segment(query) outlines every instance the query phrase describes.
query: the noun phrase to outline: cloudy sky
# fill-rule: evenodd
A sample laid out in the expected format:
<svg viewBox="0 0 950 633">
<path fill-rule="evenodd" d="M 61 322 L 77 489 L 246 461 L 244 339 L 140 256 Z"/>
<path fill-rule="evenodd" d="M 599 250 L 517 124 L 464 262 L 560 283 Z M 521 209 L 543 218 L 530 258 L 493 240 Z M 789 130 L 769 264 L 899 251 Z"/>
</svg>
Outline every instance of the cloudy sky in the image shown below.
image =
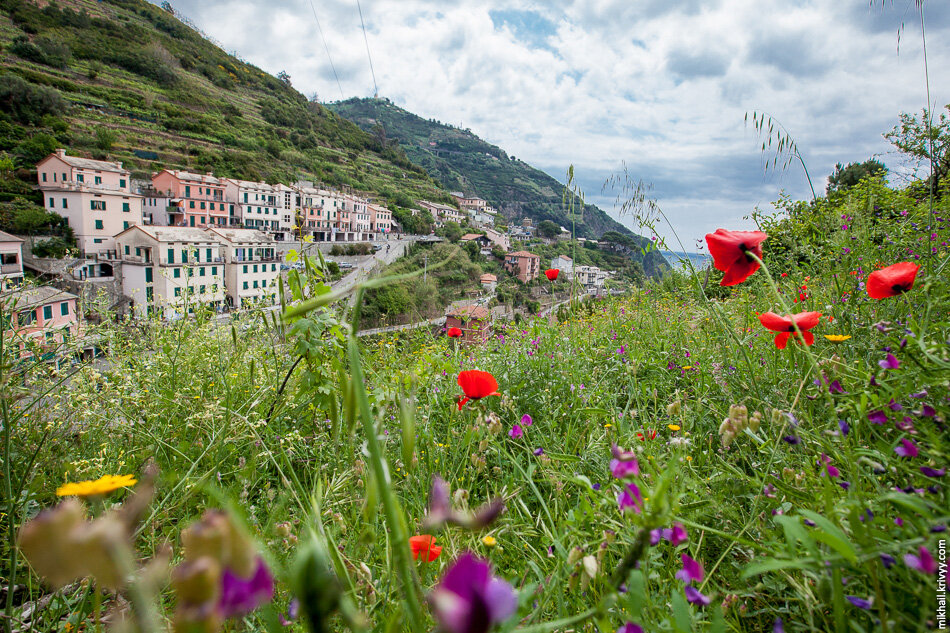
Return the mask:
<svg viewBox="0 0 950 633">
<path fill-rule="evenodd" d="M 881 135 L 894 126 L 901 111 L 919 111 L 927 104 L 920 19 L 912 0 L 837 0 L 549 0 L 360 0 L 379 95 L 421 116 L 464 127 L 562 181 L 570 164 L 588 200 L 617 216 L 616 191 L 604 190 L 605 181 L 625 167 L 632 178 L 652 185 L 652 194 L 689 251 L 706 231 L 752 226 L 745 218 L 756 206 L 767 210 L 783 189 L 796 198 L 810 195 L 801 167 L 766 173 L 760 138 L 743 117 L 749 111 L 768 112 L 794 138 L 820 194 L 836 162 L 862 161 L 875 155 L 897 173 L 903 162 Z M 354 96 L 372 96 L 375 90 L 356 0 L 176 0 L 173 5 L 228 50 L 274 74 L 284 69 L 300 91 L 326 102 Z M 924 6 L 932 101 L 940 107 L 950 102 L 950 2 L 926 0 Z M 636 221 L 628 216 L 620 219 L 637 231 Z"/>
</svg>

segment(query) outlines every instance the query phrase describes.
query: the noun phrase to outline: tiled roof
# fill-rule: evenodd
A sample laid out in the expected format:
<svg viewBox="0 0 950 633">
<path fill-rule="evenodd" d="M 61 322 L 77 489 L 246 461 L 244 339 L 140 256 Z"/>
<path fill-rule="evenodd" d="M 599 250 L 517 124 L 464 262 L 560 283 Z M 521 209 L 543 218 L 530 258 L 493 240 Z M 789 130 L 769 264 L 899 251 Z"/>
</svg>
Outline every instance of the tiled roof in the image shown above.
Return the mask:
<svg viewBox="0 0 950 633">
<path fill-rule="evenodd" d="M 497 281 L 497 277 L 495 275 L 488 273 L 481 275 L 480 280 L 481 283 L 490 282 L 495 282 Z"/>
<path fill-rule="evenodd" d="M 0 242 L 23 242 L 24 240 L 20 238 L 0 230 Z"/>
<path fill-rule="evenodd" d="M 149 225 L 149 226 L 134 225 L 128 230 L 139 230 L 159 242 L 193 242 L 206 243 L 210 242 L 215 243 L 219 241 L 216 237 L 203 229 L 195 227 L 178 227 Z"/>
<path fill-rule="evenodd" d="M 540 258 L 540 256 L 526 251 L 517 251 L 508 254 L 508 257 L 523 257 Z"/>
<path fill-rule="evenodd" d="M 71 156 L 58 152 L 50 155 L 50 157 L 55 156 L 59 158 L 71 166 L 77 168 L 124 173 L 129 172 L 118 163 L 83 158 Z"/>
<path fill-rule="evenodd" d="M 181 180 L 186 180 L 199 181 L 206 184 L 222 184 L 221 180 L 211 175 L 201 174 L 179 170 L 168 170 L 168 172 Z"/>
<path fill-rule="evenodd" d="M 275 242 L 274 238 L 270 235 L 256 229 L 238 228 L 219 228 L 215 227 L 207 229 L 208 231 L 223 239 L 233 243 L 244 243 L 249 242 L 271 244 Z"/>
<path fill-rule="evenodd" d="M 453 309 L 447 312 L 447 316 L 452 317 L 470 319 L 484 319 L 488 318 L 490 313 L 486 308 L 479 306 L 465 306 Z"/>
<path fill-rule="evenodd" d="M 19 289 L 6 292 L 0 295 L 0 303 L 9 308 L 19 310 L 48 304 L 54 301 L 61 301 L 79 298 L 75 295 L 51 286 L 40 286 L 26 289 Z"/>
</svg>

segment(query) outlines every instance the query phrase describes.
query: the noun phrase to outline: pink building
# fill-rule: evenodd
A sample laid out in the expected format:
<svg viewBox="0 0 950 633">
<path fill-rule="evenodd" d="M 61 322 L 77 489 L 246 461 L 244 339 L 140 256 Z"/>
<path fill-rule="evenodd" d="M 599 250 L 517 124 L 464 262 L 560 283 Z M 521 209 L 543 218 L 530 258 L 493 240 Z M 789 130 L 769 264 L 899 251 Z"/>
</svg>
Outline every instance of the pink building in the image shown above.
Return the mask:
<svg viewBox="0 0 950 633">
<path fill-rule="evenodd" d="M 389 209 L 379 205 L 373 204 L 368 204 L 367 206 L 370 216 L 370 231 L 379 234 L 388 234 L 392 229 L 392 213 Z"/>
<path fill-rule="evenodd" d="M 508 272 L 515 274 L 522 283 L 526 283 L 538 277 L 540 273 L 540 256 L 531 253 L 526 251 L 516 251 L 507 255 L 505 261 L 505 267 Z"/>
<path fill-rule="evenodd" d="M 37 164 L 38 187 L 43 193 L 45 208 L 65 218 L 75 234 L 80 252 L 88 256 L 100 256 L 114 259 L 115 251 L 114 236 L 130 226 L 143 224 L 143 199 L 141 195 L 132 193 L 130 172 L 117 163 L 67 156 L 64 149 L 60 149 Z"/>
<path fill-rule="evenodd" d="M 79 334 L 80 328 L 77 312 L 77 296 L 50 286 L 42 286 L 30 288 L 13 290 L 0 294 L 0 318 L 4 319 L 5 345 L 11 345 L 19 350 L 19 358 L 24 359 L 40 355 L 41 360 L 49 360 L 57 357 L 59 347 Z"/>
<path fill-rule="evenodd" d="M 17 286 L 21 283 L 23 278 L 22 239 L 4 232 L 0 230 L 0 292 Z"/>
<path fill-rule="evenodd" d="M 463 332 L 460 340 L 466 343 L 483 343 L 491 336 L 491 314 L 486 308 L 479 306 L 466 306 L 451 310 L 447 313 L 445 325 L 446 329 L 457 327 Z"/>
<path fill-rule="evenodd" d="M 170 199 L 169 214 L 169 226 L 191 227 L 226 226 L 240 222 L 233 203 L 226 203 L 224 195 L 225 183 L 209 173 L 204 175 L 178 170 L 166 170 L 152 175 L 152 188 L 158 192 L 164 194 Z"/>
</svg>

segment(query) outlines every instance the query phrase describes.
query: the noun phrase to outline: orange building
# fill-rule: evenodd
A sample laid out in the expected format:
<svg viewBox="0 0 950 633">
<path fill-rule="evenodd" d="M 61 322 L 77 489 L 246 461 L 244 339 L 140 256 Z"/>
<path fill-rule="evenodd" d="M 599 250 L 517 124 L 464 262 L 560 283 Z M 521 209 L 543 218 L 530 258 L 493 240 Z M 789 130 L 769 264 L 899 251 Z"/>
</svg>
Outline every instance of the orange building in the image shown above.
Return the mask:
<svg viewBox="0 0 950 633">
<path fill-rule="evenodd" d="M 173 226 L 205 228 L 211 226 L 224 226 L 240 224 L 240 217 L 236 212 L 234 202 L 228 203 L 224 201 L 225 182 L 216 178 L 211 174 L 198 174 L 177 170 L 164 170 L 152 176 L 152 186 L 155 191 L 164 193 L 171 199 L 168 214 L 169 225 Z"/>
</svg>

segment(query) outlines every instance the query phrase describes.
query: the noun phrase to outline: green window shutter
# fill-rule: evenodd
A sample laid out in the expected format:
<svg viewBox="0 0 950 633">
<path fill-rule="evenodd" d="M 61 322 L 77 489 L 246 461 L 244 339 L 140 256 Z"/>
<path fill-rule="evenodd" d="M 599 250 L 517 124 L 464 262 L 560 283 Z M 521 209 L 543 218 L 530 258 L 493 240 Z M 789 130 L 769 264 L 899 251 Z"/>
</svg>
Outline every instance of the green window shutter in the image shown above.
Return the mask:
<svg viewBox="0 0 950 633">
<path fill-rule="evenodd" d="M 174 296 L 179 297 L 181 294 L 181 289 L 180 287 L 176 287 L 175 289 L 174 287 Z"/>
<path fill-rule="evenodd" d="M 127 221 L 123 221 L 123 230 L 125 230 L 129 228 L 130 227 L 130 223 Z"/>
<path fill-rule="evenodd" d="M 104 228 L 103 221 L 101 220 L 95 220 L 95 229 L 100 230 Z"/>
<path fill-rule="evenodd" d="M 146 301 L 151 302 L 153 299 L 154 294 L 154 290 L 153 287 L 149 286 L 147 287 L 146 288 Z"/>
<path fill-rule="evenodd" d="M 212 261 L 212 250 L 213 249 L 210 248 L 206 249 L 206 257 L 208 258 L 205 260 L 209 262 Z"/>
<path fill-rule="evenodd" d="M 191 186 L 187 185 L 185 187 L 185 197 L 190 197 L 190 187 Z"/>
<path fill-rule="evenodd" d="M 130 255 L 130 247 L 129 245 L 125 245 L 124 250 L 125 255 Z"/>
<path fill-rule="evenodd" d="M 120 188 L 125 188 L 126 186 L 126 180 L 124 179 L 120 179 Z"/>
<path fill-rule="evenodd" d="M 145 268 L 145 279 L 146 283 L 150 283 L 153 282 L 153 268 L 149 267 Z"/>
<path fill-rule="evenodd" d="M 199 276 L 205 276 L 205 267 L 200 267 L 199 270 Z"/>
<path fill-rule="evenodd" d="M 247 281 L 244 281 L 243 284 L 243 289 L 247 290 L 249 286 Z"/>
<path fill-rule="evenodd" d="M 43 307 L 43 316 L 44 320 L 51 320 L 53 316 L 52 311 L 52 306 L 47 305 Z"/>
<path fill-rule="evenodd" d="M 130 212 L 130 203 L 124 201 L 122 211 L 125 212 Z"/>
<path fill-rule="evenodd" d="M 179 268 L 175 268 L 173 273 L 173 277 L 176 278 L 180 278 L 181 274 L 181 269 Z"/>
<path fill-rule="evenodd" d="M 212 268 L 212 275 L 217 275 L 217 268 L 218 267 L 214 266 Z"/>
<path fill-rule="evenodd" d="M 243 265 L 243 273 L 248 273 L 248 265 Z"/>
<path fill-rule="evenodd" d="M 167 253 L 168 257 L 168 262 L 169 264 L 174 263 L 174 249 L 169 248 Z"/>
<path fill-rule="evenodd" d="M 187 263 L 188 259 L 187 254 L 187 250 L 182 250 L 181 253 L 181 259 L 182 263 Z"/>
<path fill-rule="evenodd" d="M 69 303 L 67 302 L 62 302 L 61 305 L 61 315 L 64 316 L 68 316 L 69 314 Z"/>
</svg>

